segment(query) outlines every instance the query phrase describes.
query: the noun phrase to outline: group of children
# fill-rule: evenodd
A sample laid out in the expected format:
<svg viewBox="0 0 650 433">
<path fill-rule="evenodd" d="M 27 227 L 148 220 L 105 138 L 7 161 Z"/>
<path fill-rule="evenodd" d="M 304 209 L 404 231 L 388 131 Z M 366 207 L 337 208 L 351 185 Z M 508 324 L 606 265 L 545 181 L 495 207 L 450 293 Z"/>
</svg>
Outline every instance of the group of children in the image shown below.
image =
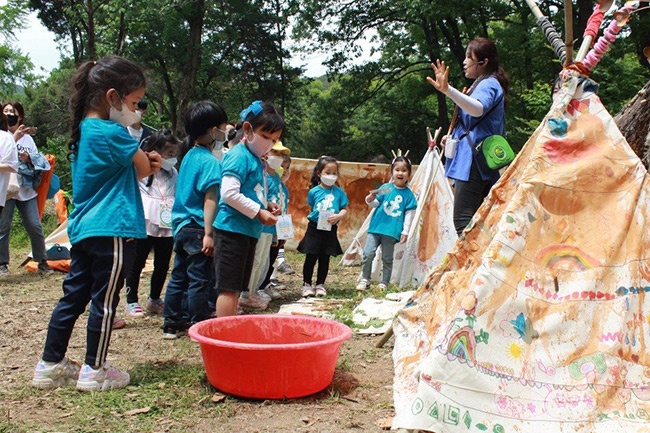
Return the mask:
<svg viewBox="0 0 650 433">
<path fill-rule="evenodd" d="M 212 316 L 222 317 L 238 314 L 238 305 L 256 305 L 260 298 L 272 299 L 278 296 L 270 285 L 271 266 L 282 244 L 275 225 L 286 216 L 289 196 L 286 184 L 290 165 L 289 150 L 279 141 L 285 126 L 283 117 L 271 103 L 256 101 L 240 113 L 241 123 L 229 126 L 225 110 L 213 102 L 203 101 L 190 106 L 185 117 L 186 139 L 182 144 L 170 131 L 159 131 L 148 137 L 142 146 L 127 132 L 127 127 L 141 120 L 136 106 L 145 94 L 145 77 L 138 65 L 116 55 L 81 65 L 74 78 L 74 89 L 70 103 L 72 110 L 72 134 L 69 144 L 75 205 L 67 225 L 72 246 L 70 271 L 63 283 L 63 295 L 52 313 L 41 360 L 36 364 L 32 386 L 48 389 L 74 383 L 81 391 L 97 391 L 128 386 L 130 374 L 111 365 L 106 358 L 121 288 L 127 280 L 127 309 L 132 313 L 143 314 L 137 296 L 140 275 L 152 247 L 155 255 L 151 289 L 145 309 L 164 315 L 163 338 L 174 339 L 184 334 L 189 326 Z M 334 157 L 321 157 L 313 171 L 308 199 L 311 210 L 307 230 L 297 249 L 306 255 L 303 270 L 302 296 L 324 296 L 330 257 L 343 253 L 337 237 L 337 225 L 347 214 L 348 199 L 343 189 L 336 185 L 339 167 Z M 372 219 L 359 289 L 366 289 L 374 249 L 381 244 L 384 252 L 384 285 L 390 280 L 393 244 L 405 240 L 416 200 L 406 184 L 412 167 L 407 159 L 399 156 L 391 163 L 392 182 L 366 196 L 366 203 L 377 208 Z M 86 354 L 82 367 L 65 355 L 75 322 L 89 304 Z M 173 249 L 175 257 L 164 300 L 160 298 Z M 221 152 L 229 138 L 235 140 L 226 153 Z M 312 282 L 315 265 L 319 263 L 315 286 Z"/>
</svg>

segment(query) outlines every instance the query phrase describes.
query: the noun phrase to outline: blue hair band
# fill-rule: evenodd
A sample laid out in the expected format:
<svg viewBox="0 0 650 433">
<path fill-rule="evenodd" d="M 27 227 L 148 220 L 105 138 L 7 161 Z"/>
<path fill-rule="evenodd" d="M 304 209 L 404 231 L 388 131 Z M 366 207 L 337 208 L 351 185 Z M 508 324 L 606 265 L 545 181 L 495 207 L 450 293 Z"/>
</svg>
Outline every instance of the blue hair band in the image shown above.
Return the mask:
<svg viewBox="0 0 650 433">
<path fill-rule="evenodd" d="M 249 107 L 241 111 L 240 116 L 242 120 L 242 121 L 246 121 L 247 117 L 251 112 L 255 116 L 262 112 L 263 109 L 261 100 L 257 100 L 250 104 Z"/>
</svg>

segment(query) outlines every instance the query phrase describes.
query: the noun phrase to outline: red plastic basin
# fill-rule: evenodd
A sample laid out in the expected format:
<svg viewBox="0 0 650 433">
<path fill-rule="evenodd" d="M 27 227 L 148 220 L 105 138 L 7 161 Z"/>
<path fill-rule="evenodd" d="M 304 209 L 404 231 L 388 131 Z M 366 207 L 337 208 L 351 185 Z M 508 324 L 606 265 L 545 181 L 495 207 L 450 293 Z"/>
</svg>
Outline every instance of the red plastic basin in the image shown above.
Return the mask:
<svg viewBox="0 0 650 433">
<path fill-rule="evenodd" d="M 332 380 L 342 342 L 350 338 L 352 333 L 349 327 L 334 321 L 310 316 L 258 315 L 247 315 L 211 319 L 197 323 L 189 329 L 190 337 L 199 342 L 207 377 L 212 386 L 227 394 L 254 399 L 277 399 L 302 397 L 322 390 L 328 386 Z"/>
</svg>

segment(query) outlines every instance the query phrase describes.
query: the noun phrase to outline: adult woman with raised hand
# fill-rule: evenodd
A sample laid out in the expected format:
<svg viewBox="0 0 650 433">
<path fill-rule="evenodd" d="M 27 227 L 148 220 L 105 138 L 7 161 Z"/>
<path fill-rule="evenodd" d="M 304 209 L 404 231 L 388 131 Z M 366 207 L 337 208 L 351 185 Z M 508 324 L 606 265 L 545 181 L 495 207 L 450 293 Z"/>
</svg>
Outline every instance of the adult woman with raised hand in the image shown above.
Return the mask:
<svg viewBox="0 0 650 433">
<path fill-rule="evenodd" d="M 450 135 L 443 137 L 443 145 L 449 148 L 445 151 L 447 158 L 445 166 L 446 176 L 454 180 L 454 223 L 458 236 L 462 233 L 483 201 L 492 186 L 499 177 L 499 172 L 488 167 L 481 152 L 476 150 L 476 146 L 491 135 L 505 135 L 505 110 L 508 87 L 508 77 L 498 60 L 496 45 L 489 39 L 481 37 L 474 39 L 468 44 L 463 65 L 465 77 L 474 81 L 467 92 L 461 92 L 448 84 L 449 67 L 439 60 L 431 64 L 436 77 L 427 77 L 427 81 L 453 101 L 456 105 L 455 124 Z"/>
</svg>

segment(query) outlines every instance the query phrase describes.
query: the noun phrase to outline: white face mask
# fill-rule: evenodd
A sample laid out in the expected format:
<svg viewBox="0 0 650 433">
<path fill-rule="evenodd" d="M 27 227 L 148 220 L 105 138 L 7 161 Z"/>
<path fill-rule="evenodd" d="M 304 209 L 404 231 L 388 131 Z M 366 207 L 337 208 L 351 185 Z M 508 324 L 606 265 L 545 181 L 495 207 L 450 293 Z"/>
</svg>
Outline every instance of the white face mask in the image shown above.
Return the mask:
<svg viewBox="0 0 650 433">
<path fill-rule="evenodd" d="M 171 158 L 167 159 L 162 159 L 161 162 L 161 168 L 166 171 L 171 171 L 177 162 L 177 158 Z"/>
<path fill-rule="evenodd" d="M 281 181 L 282 183 L 286 183 L 289 180 L 291 172 L 289 168 L 288 170 L 285 170 L 283 174 L 281 176 Z"/>
<path fill-rule="evenodd" d="M 327 186 L 331 186 L 335 184 L 337 180 L 338 175 L 321 175 L 320 178 L 322 183 Z"/>
<path fill-rule="evenodd" d="M 269 152 L 269 151 L 273 146 L 273 140 L 264 138 L 259 135 L 253 133 L 253 137 L 251 140 L 247 140 L 247 144 L 252 153 L 253 153 L 260 158 L 264 155 Z"/>
<path fill-rule="evenodd" d="M 220 147 L 217 149 L 216 147 L 212 150 L 212 154 L 220 161 L 224 160 L 223 159 L 223 149 L 224 148 Z"/>
<path fill-rule="evenodd" d="M 281 168 L 283 160 L 283 158 L 279 156 L 275 155 L 269 155 L 267 159 L 267 163 L 270 168 L 277 171 L 277 170 Z"/>
<path fill-rule="evenodd" d="M 109 113 L 109 119 L 127 127 L 139 122 L 141 119 L 140 115 L 136 112 L 130 110 L 122 103 L 121 111 L 117 110 L 111 105 Z"/>
</svg>

